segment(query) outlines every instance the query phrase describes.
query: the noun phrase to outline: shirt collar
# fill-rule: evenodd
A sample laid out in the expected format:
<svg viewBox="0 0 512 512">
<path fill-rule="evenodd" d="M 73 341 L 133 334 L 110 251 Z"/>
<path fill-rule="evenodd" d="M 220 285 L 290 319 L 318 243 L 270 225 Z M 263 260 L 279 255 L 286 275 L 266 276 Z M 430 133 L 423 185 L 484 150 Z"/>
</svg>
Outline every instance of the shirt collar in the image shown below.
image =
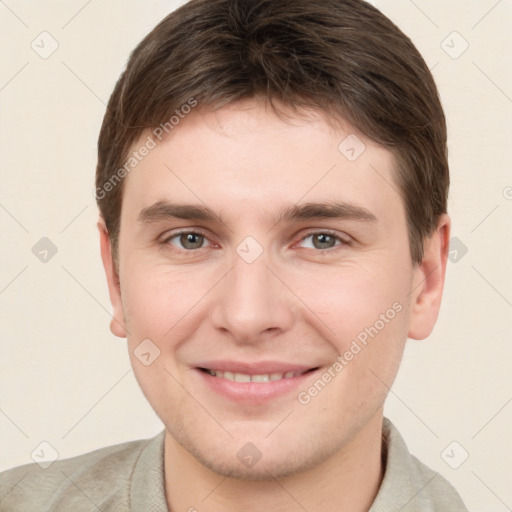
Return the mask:
<svg viewBox="0 0 512 512">
<path fill-rule="evenodd" d="M 433 471 L 416 459 L 409 451 L 404 440 L 396 428 L 388 419 L 384 417 L 382 433 L 383 438 L 382 451 L 385 470 L 384 477 L 376 497 L 368 512 L 410 512 L 432 511 L 435 506 L 441 503 L 445 505 L 452 504 L 445 509 L 455 512 L 466 510 L 455 490 L 438 473 Z"/>
<path fill-rule="evenodd" d="M 387 512 L 432 510 L 429 506 L 438 494 L 443 494 L 444 500 L 453 499 L 453 510 L 466 510 L 461 503 L 457 494 L 439 474 L 429 469 L 412 456 L 399 432 L 388 419 L 384 417 L 382 433 L 383 444 L 382 449 L 383 463 L 385 468 L 383 481 L 369 512 Z M 165 493 L 164 472 L 164 448 L 165 430 L 148 441 L 140 454 L 131 475 L 130 494 L 131 512 L 168 512 Z"/>
<path fill-rule="evenodd" d="M 165 495 L 164 472 L 164 448 L 165 430 L 149 440 L 148 444 L 144 447 L 137 460 L 130 479 L 130 512 L 168 512 L 167 504 Z"/>
</svg>

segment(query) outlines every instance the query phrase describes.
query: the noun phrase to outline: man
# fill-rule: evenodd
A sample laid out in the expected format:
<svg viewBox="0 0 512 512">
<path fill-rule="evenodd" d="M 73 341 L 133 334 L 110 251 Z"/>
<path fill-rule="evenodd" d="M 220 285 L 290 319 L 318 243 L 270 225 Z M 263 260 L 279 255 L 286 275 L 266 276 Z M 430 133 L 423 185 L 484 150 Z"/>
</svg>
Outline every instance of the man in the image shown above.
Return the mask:
<svg viewBox="0 0 512 512">
<path fill-rule="evenodd" d="M 113 307 L 112 333 L 127 340 L 134 372 L 142 390 L 166 427 L 156 438 L 110 447 L 53 464 L 46 470 L 29 465 L 2 474 L 2 510 L 300 511 L 462 511 L 467 510 L 451 485 L 412 456 L 394 426 L 383 415 L 383 404 L 397 371 L 407 338 L 423 339 L 432 332 L 440 308 L 451 223 L 445 209 L 449 182 L 444 115 L 431 74 L 409 39 L 375 8 L 359 0 L 193 0 L 164 19 L 136 48 L 110 99 L 100 136 L 96 184 L 101 251 Z"/>
</svg>

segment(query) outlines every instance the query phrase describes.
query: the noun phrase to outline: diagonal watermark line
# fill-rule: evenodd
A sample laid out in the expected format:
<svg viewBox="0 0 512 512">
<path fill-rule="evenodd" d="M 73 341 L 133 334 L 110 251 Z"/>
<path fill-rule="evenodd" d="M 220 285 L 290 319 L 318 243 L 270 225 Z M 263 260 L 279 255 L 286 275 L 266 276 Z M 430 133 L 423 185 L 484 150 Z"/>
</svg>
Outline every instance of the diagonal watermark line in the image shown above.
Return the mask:
<svg viewBox="0 0 512 512">
<path fill-rule="evenodd" d="M 278 278 L 294 296 L 311 312 L 331 333 L 336 334 L 334 330 L 327 325 L 306 303 L 280 278 L 270 267 L 266 265 L 266 267 L 273 275 Z"/>
<path fill-rule="evenodd" d="M 0 413 L 2 413 L 10 422 L 12 424 L 28 439 L 29 439 L 29 437 L 14 421 L 1 409 L 0 408 Z"/>
<path fill-rule="evenodd" d="M 386 382 L 382 379 L 370 368 L 369 367 L 369 371 L 374 374 L 374 375 L 388 390 L 391 393 L 414 415 L 435 437 L 439 439 L 439 435 L 430 428 L 412 409 L 412 408 L 407 405 L 391 388 Z"/>
<path fill-rule="evenodd" d="M 0 92 L 17 76 L 28 66 L 29 62 L 26 62 L 8 81 L 1 87 L 0 88 Z"/>
<path fill-rule="evenodd" d="M 435 272 L 437 270 L 438 266 L 436 266 L 428 275 L 415 286 L 411 290 L 406 296 L 407 297 L 408 297 L 420 286 L 429 278 L 431 274 Z"/>
<path fill-rule="evenodd" d="M 4 5 L 26 28 L 30 28 L 29 27 L 21 17 L 10 7 L 6 4 L 5 0 L 0 0 L 0 3 Z"/>
<path fill-rule="evenodd" d="M 505 506 L 509 511 L 512 511 L 512 508 L 507 505 L 499 495 L 482 480 L 472 469 L 472 472 L 477 479 Z"/>
<path fill-rule="evenodd" d="M 30 233 L 29 232 L 10 212 L 1 204 L 0 203 L 0 208 L 1 208 L 18 224 L 26 233 Z"/>
<path fill-rule="evenodd" d="M 83 84 L 102 104 L 106 107 L 107 107 L 107 105 L 103 100 L 88 84 L 84 82 L 85 81 L 63 61 L 61 60 L 62 64 Z"/>
<path fill-rule="evenodd" d="M 319 178 L 317 182 L 316 182 L 300 197 L 298 201 L 295 202 L 293 206 L 297 206 L 304 198 L 307 195 L 329 174 L 336 166 L 336 164 L 335 164 L 330 168 Z M 268 233 L 273 230 L 278 223 L 277 221 L 267 232 Z"/>
<path fill-rule="evenodd" d="M 436 473 L 415 495 L 411 497 L 411 499 L 402 506 L 397 512 L 400 512 L 406 507 L 423 491 L 438 475 L 438 473 Z"/>
<path fill-rule="evenodd" d="M 82 283 L 80 283 L 76 277 L 74 277 L 62 264 L 61 267 L 79 286 L 98 304 L 109 316 L 112 319 L 119 325 L 128 333 L 126 334 L 130 334 L 127 327 L 120 324 L 120 322 L 109 312 L 107 308 L 106 308 L 93 296 L 91 292 L 88 291 Z"/>
<path fill-rule="evenodd" d="M 31 471 L 28 471 L 9 489 L 9 491 L 0 498 L 0 503 L 9 495 L 12 490 L 18 486 L 21 482 L 30 472 Z"/>
<path fill-rule="evenodd" d="M 506 297 L 499 292 L 496 287 L 489 282 L 476 268 L 472 265 L 473 270 L 493 289 L 508 305 L 512 307 L 512 303 L 509 302 Z"/>
<path fill-rule="evenodd" d="M 440 29 L 439 28 L 439 27 L 433 20 L 433 19 L 426 14 L 413 0 L 409 0 L 409 2 L 415 6 L 436 28 Z"/>
<path fill-rule="evenodd" d="M 500 205 L 498 204 L 493 210 L 482 219 L 479 224 L 472 229 L 470 233 L 472 233 L 496 210 Z"/>
<path fill-rule="evenodd" d="M 502 1 L 503 0 L 498 0 L 498 2 L 490 9 L 478 20 L 476 24 L 471 27 L 471 31 L 472 30 L 477 26 L 494 10 Z"/>
<path fill-rule="evenodd" d="M 205 497 L 201 499 L 201 502 L 203 502 L 220 487 L 220 485 L 229 477 L 225 476 Z"/>
<path fill-rule="evenodd" d="M 70 19 L 60 28 L 63 29 L 74 19 L 75 19 L 77 15 L 82 12 L 83 8 L 84 10 L 86 6 L 89 5 L 92 0 L 88 0 Z"/>
<path fill-rule="evenodd" d="M 17 279 L 28 267 L 28 265 L 26 265 L 8 284 L 4 286 L 4 287 L 1 291 L 0 289 L 0 294 L 1 294 Z"/>
<path fill-rule="evenodd" d="M 389 181 L 370 163 L 369 164 L 369 165 L 375 173 L 377 173 L 380 177 L 383 180 L 391 187 L 400 198 L 401 200 L 402 198 L 402 196 L 399 190 Z"/>
<path fill-rule="evenodd" d="M 165 372 L 169 374 L 174 381 L 197 403 L 222 429 L 231 437 L 233 438 L 233 435 L 215 418 L 201 402 L 190 393 L 166 368 L 163 368 Z"/>
<path fill-rule="evenodd" d="M 184 318 L 189 314 L 191 310 L 209 294 L 212 289 L 216 287 L 221 280 L 234 268 L 232 266 L 228 271 L 224 273 L 210 289 L 199 299 L 176 321 L 172 327 L 170 327 L 164 335 L 164 337 L 168 335 L 170 331 L 174 329 L 183 319 Z"/>
<path fill-rule="evenodd" d="M 472 440 L 476 437 L 500 414 L 503 410 L 512 400 L 512 398 L 511 398 L 482 426 L 472 437 L 471 440 Z"/>
<path fill-rule="evenodd" d="M 289 416 L 293 413 L 295 409 L 293 409 L 274 427 L 265 437 L 265 438 L 269 437 Z"/>
<path fill-rule="evenodd" d="M 512 102 L 512 98 L 511 98 L 506 94 L 504 90 L 500 88 L 494 80 L 488 75 L 473 61 L 471 61 L 474 66 L 494 85 L 508 100 Z"/>
<path fill-rule="evenodd" d="M 79 217 L 86 209 L 87 209 L 89 205 L 86 205 L 69 223 L 59 232 L 62 233 Z"/>
<path fill-rule="evenodd" d="M 181 183 L 196 197 L 197 197 L 200 202 L 206 207 L 210 209 L 206 203 L 195 192 L 185 183 L 183 179 L 178 176 L 165 162 L 164 165 Z M 232 232 L 232 231 L 224 222 L 220 217 L 216 215 L 217 220 L 225 226 L 228 230 Z"/>
<path fill-rule="evenodd" d="M 306 512 L 308 512 L 306 508 L 284 487 L 272 474 L 267 471 L 265 472 L 273 479 L 275 483 L 281 487 L 297 504 L 298 505 Z"/>
<path fill-rule="evenodd" d="M 117 380 L 109 389 L 81 418 L 63 435 L 62 440 L 66 438 L 69 434 L 72 431 L 82 422 L 85 417 L 89 415 L 92 410 L 115 388 L 132 370 L 130 369 L 124 373 L 122 377 Z"/>
<path fill-rule="evenodd" d="M 102 512 L 102 509 L 92 500 L 88 494 L 84 492 L 82 488 L 76 484 L 77 483 L 70 478 L 64 471 L 60 471 L 64 474 L 65 477 L 69 479 L 72 484 L 92 503 L 96 508 L 98 510 L 101 512 Z"/>
</svg>

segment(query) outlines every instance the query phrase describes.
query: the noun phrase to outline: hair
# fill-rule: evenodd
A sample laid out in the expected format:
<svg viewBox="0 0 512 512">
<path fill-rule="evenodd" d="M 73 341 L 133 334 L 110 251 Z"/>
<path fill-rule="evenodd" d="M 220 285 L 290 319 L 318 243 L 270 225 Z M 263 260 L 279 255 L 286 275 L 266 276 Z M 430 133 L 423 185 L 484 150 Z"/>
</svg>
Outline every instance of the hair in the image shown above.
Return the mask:
<svg viewBox="0 0 512 512">
<path fill-rule="evenodd" d="M 341 119 L 369 138 L 392 152 L 395 164 L 395 182 L 404 202 L 412 262 L 419 265 L 423 257 L 423 241 L 435 231 L 440 215 L 446 212 L 449 181 L 445 118 L 437 89 L 430 70 L 410 39 L 380 11 L 363 0 L 192 0 L 168 15 L 135 48 L 111 95 L 98 139 L 98 161 L 96 175 L 96 199 L 110 237 L 114 262 L 117 269 L 123 186 L 130 149 L 146 130 L 169 125 L 169 119 L 190 104 L 216 109 L 246 99 L 262 95 L 277 112 L 280 104 L 297 112 L 302 109 L 315 110 L 331 118 Z"/>
</svg>

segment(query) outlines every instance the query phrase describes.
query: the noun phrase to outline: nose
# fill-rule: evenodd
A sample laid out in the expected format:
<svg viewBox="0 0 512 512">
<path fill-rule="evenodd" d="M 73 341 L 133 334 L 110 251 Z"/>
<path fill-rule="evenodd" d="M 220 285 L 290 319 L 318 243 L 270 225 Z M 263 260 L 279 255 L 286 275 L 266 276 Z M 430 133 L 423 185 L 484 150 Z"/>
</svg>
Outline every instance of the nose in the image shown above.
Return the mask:
<svg viewBox="0 0 512 512">
<path fill-rule="evenodd" d="M 292 298 L 285 285 L 276 277 L 274 269 L 270 270 L 267 262 L 263 255 L 253 262 L 248 263 L 241 258 L 235 255 L 232 269 L 223 280 L 217 290 L 217 295 L 212 316 L 212 322 L 215 328 L 230 334 L 234 341 L 240 345 L 257 343 L 264 338 L 290 329 L 293 323 Z"/>
</svg>

